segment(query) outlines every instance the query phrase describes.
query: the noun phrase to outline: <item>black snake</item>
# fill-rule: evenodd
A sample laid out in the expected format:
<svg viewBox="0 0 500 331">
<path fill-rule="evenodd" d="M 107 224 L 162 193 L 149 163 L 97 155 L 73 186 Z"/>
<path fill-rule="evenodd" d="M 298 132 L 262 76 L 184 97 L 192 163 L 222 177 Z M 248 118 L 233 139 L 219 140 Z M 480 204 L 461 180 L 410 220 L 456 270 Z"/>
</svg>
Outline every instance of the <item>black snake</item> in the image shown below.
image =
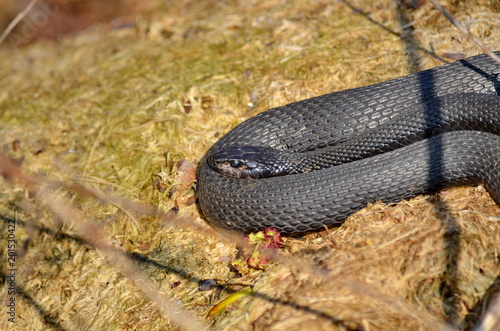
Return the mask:
<svg viewBox="0 0 500 331">
<path fill-rule="evenodd" d="M 273 227 L 285 234 L 296 234 L 340 225 L 349 215 L 378 200 L 389 203 L 456 185 L 483 183 L 496 203 L 500 203 L 500 65 L 488 56 L 479 55 L 407 76 L 368 86 L 331 93 L 269 110 L 243 122 L 220 139 L 201 160 L 197 173 L 198 187 L 198 206 L 205 219 L 214 226 L 245 233 Z"/>
</svg>

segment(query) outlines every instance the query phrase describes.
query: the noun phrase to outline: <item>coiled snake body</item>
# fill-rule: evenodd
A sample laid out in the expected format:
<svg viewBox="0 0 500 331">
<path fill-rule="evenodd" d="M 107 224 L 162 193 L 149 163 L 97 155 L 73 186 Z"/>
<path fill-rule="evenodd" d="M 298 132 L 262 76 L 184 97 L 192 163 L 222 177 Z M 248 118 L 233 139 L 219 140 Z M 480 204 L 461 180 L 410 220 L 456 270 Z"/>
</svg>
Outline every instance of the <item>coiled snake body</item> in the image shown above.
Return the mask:
<svg viewBox="0 0 500 331">
<path fill-rule="evenodd" d="M 216 226 L 245 233 L 274 227 L 284 234 L 296 234 L 340 225 L 349 215 L 378 200 L 389 203 L 434 191 L 448 186 L 483 183 L 497 204 L 500 203 L 500 64 L 485 55 L 479 55 L 418 73 L 373 85 L 331 93 L 269 110 L 245 121 L 221 138 L 204 156 L 198 168 L 198 206 L 207 221 Z"/>
</svg>

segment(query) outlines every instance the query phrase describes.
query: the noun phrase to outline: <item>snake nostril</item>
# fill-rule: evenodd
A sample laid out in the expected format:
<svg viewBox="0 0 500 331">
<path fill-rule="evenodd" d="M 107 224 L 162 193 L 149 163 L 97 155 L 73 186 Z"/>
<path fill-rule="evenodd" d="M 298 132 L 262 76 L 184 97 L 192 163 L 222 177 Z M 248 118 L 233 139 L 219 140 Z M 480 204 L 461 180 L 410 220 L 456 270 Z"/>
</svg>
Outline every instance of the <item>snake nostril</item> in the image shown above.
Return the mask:
<svg viewBox="0 0 500 331">
<path fill-rule="evenodd" d="M 263 175 L 261 169 L 255 168 L 253 169 L 251 169 L 250 174 L 251 177 L 257 179 L 263 177 Z"/>
<path fill-rule="evenodd" d="M 246 166 L 251 169 L 252 169 L 257 167 L 257 163 L 253 161 L 248 161 L 247 163 L 246 161 Z"/>
</svg>

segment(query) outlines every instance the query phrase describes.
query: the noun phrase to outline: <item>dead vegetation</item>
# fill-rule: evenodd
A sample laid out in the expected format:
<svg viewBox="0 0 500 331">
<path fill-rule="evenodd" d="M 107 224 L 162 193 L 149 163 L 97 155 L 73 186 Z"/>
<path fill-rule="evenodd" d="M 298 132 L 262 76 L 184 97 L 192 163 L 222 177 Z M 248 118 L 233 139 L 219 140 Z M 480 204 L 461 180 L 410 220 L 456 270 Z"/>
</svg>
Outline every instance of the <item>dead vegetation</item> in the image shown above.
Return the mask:
<svg viewBox="0 0 500 331">
<path fill-rule="evenodd" d="M 468 329 L 479 322 L 500 287 L 500 209 L 482 187 L 457 188 L 387 206 L 377 203 L 350 217 L 342 227 L 287 240 L 273 267 L 241 277 L 229 266 L 237 253 L 234 242 L 211 231 L 198 216 L 192 197 L 194 193 L 185 160 L 196 163 L 215 140 L 244 119 L 275 106 L 329 92 L 374 83 L 434 66 L 452 58 L 482 53 L 471 40 L 461 34 L 429 3 L 409 9 L 392 1 L 321 1 L 317 0 L 219 1 L 191 1 L 153 2 L 152 7 L 121 27 L 98 26 L 77 36 L 35 43 L 26 48 L 12 48 L 8 40 L 0 51 L 0 132 L 2 151 L 21 166 L 2 158 L 0 173 L 1 266 L 7 265 L 7 237 L 9 220 L 16 220 L 16 327 L 20 330 L 95 330 L 201 328 L 204 323 L 217 329 L 314 330 L 404 330 Z M 452 1 L 439 2 L 459 21 L 463 23 L 491 49 L 498 49 L 500 34 L 500 6 L 496 0 Z M 211 306 L 224 296 L 252 285 L 254 293 L 210 318 L 205 317 Z M 198 291 L 199 280 L 214 279 L 220 286 L 205 292 Z M 6 322 L 7 305 L 2 304 L 0 327 L 13 327 Z M 8 299 L 7 286 L 0 288 L 0 297 Z M 8 274 L 3 266 L 2 275 L 5 284 Z"/>
</svg>

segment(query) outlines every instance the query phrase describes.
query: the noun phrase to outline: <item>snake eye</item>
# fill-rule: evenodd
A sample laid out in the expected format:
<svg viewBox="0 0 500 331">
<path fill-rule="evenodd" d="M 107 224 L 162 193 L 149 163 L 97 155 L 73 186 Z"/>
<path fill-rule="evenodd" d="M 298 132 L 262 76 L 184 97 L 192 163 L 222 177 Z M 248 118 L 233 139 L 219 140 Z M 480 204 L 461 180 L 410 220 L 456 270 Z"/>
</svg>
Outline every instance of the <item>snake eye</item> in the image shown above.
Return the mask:
<svg viewBox="0 0 500 331">
<path fill-rule="evenodd" d="M 230 163 L 231 167 L 235 168 L 239 168 L 241 165 L 241 161 L 237 160 L 231 160 Z"/>
</svg>

